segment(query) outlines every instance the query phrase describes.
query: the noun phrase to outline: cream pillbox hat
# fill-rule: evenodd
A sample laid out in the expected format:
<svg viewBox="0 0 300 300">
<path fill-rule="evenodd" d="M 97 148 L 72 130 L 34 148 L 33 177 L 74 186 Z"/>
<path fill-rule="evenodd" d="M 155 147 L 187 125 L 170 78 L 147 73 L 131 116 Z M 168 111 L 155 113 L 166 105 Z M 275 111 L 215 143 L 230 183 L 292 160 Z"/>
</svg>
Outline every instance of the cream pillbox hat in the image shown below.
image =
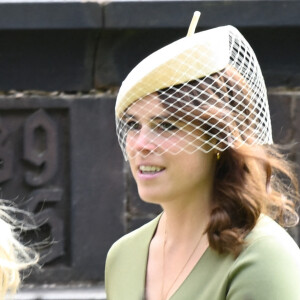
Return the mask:
<svg viewBox="0 0 300 300">
<path fill-rule="evenodd" d="M 193 34 L 199 16 L 196 12 L 191 23 L 188 35 L 154 52 L 139 63 L 128 75 L 122 84 L 117 98 L 115 110 L 116 116 L 117 133 L 120 145 L 126 158 L 126 141 L 128 133 L 131 129 L 123 119 L 123 115 L 130 106 L 146 96 L 156 92 L 162 95 L 161 100 L 168 112 L 181 121 L 185 121 L 187 125 L 194 127 L 194 131 L 189 133 L 195 140 L 200 140 L 206 145 L 210 145 L 209 152 L 212 148 L 223 152 L 227 147 L 233 147 L 237 145 L 236 141 L 239 140 L 239 146 L 244 143 L 253 144 L 272 144 L 272 131 L 266 89 L 261 70 L 254 52 L 246 40 L 237 29 L 232 26 L 224 26 Z M 211 128 L 200 134 L 196 132 L 200 125 L 195 125 L 191 118 L 201 122 Z M 190 146 L 188 152 L 192 152 L 198 149 L 208 152 L 207 147 L 195 147 L 191 150 Z M 159 135 L 151 136 L 151 141 L 159 145 Z M 189 116 L 189 122 L 182 116 L 188 112 Z M 194 105 L 196 99 L 200 100 L 200 105 Z M 185 149 L 178 149 L 178 152 Z"/>
<path fill-rule="evenodd" d="M 229 36 L 228 31 L 231 26 L 226 26 L 209 30 L 182 38 L 164 47 L 150 55 L 136 66 L 129 74 L 123 82 L 118 95 L 116 105 L 116 113 L 118 117 L 123 110 L 132 104 L 136 100 L 161 89 L 186 82 L 194 78 L 201 78 L 221 70 L 227 65 L 229 54 Z M 194 54 L 198 52 L 203 59 L 195 59 Z M 187 69 L 188 64 L 194 67 Z"/>
</svg>

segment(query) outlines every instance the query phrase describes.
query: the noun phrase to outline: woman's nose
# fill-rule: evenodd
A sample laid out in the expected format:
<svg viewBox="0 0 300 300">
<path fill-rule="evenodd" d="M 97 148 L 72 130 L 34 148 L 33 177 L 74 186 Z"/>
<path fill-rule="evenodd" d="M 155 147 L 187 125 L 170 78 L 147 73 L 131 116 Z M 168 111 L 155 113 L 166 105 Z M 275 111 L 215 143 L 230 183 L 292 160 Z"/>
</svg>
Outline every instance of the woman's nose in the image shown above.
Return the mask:
<svg viewBox="0 0 300 300">
<path fill-rule="evenodd" d="M 147 154 L 155 150 L 157 146 L 155 142 L 155 138 L 150 128 L 146 127 L 142 127 L 136 134 L 134 138 L 134 142 L 132 146 L 134 147 L 134 150 L 143 154 Z"/>
</svg>

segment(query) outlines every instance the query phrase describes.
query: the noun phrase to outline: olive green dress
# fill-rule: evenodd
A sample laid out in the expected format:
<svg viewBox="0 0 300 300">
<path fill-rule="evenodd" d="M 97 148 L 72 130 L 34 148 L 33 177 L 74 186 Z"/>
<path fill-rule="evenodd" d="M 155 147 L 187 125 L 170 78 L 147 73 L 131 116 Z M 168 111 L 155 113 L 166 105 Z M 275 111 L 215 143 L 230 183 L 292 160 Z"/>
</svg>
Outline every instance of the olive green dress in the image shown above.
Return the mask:
<svg viewBox="0 0 300 300">
<path fill-rule="evenodd" d="M 209 247 L 189 275 L 177 290 L 169 299 L 172 300 L 300 300 L 300 251 L 297 245 L 284 229 L 267 216 L 262 216 L 246 240 L 248 244 L 236 260 L 231 254 L 220 255 Z M 105 285 L 108 300 L 144 300 L 145 279 L 149 244 L 155 232 L 159 219 L 158 217 L 146 225 L 124 236 L 111 247 L 107 257 L 105 275 Z"/>
</svg>

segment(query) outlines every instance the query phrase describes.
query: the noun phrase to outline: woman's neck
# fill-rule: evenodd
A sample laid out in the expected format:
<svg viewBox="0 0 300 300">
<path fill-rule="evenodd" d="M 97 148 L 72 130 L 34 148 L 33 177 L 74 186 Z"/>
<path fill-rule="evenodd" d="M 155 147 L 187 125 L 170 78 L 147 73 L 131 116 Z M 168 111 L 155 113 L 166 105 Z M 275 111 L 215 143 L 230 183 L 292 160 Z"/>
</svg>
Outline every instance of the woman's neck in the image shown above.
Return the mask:
<svg viewBox="0 0 300 300">
<path fill-rule="evenodd" d="M 170 244 L 175 244 L 182 243 L 193 240 L 202 234 L 203 234 L 208 224 L 210 215 L 210 197 L 203 197 L 197 201 L 186 201 L 185 203 L 181 201 L 180 203 L 184 203 L 184 205 L 177 205 L 173 202 L 169 202 L 163 206 L 164 213 L 161 218 L 161 223 L 158 230 L 161 230 L 160 234 L 165 235 L 167 232 L 168 242 Z"/>
</svg>

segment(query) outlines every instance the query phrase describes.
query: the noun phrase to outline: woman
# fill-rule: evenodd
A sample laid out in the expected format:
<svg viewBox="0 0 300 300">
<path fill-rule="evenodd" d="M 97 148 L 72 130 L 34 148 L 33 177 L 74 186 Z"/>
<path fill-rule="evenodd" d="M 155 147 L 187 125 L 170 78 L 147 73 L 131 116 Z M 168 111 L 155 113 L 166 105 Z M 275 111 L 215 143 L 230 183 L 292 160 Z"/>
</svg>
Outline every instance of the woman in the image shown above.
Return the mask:
<svg viewBox="0 0 300 300">
<path fill-rule="evenodd" d="M 11 296 L 15 294 L 20 284 L 20 271 L 24 270 L 37 263 L 38 257 L 37 253 L 33 250 L 21 244 L 17 239 L 17 230 L 20 226 L 19 222 L 11 216 L 11 212 L 13 213 L 18 212 L 15 208 L 7 206 L 4 201 L 0 201 L 0 274 L 0 299 L 6 299 L 6 296 Z"/>
<path fill-rule="evenodd" d="M 132 70 L 123 83 L 117 99 L 116 108 L 117 134 L 125 157 L 128 161 L 140 195 L 144 201 L 161 205 L 163 213 L 154 220 L 117 241 L 109 251 L 106 264 L 106 289 L 108 300 L 167 300 L 261 300 L 300 300 L 300 251 L 297 245 L 281 226 L 295 226 L 299 220 L 293 203 L 298 196 L 296 180 L 288 164 L 273 146 L 269 111 L 264 81 L 254 52 L 241 34 L 231 26 L 217 28 L 192 35 L 197 22 L 193 19 L 188 36 L 153 53 Z"/>
</svg>

